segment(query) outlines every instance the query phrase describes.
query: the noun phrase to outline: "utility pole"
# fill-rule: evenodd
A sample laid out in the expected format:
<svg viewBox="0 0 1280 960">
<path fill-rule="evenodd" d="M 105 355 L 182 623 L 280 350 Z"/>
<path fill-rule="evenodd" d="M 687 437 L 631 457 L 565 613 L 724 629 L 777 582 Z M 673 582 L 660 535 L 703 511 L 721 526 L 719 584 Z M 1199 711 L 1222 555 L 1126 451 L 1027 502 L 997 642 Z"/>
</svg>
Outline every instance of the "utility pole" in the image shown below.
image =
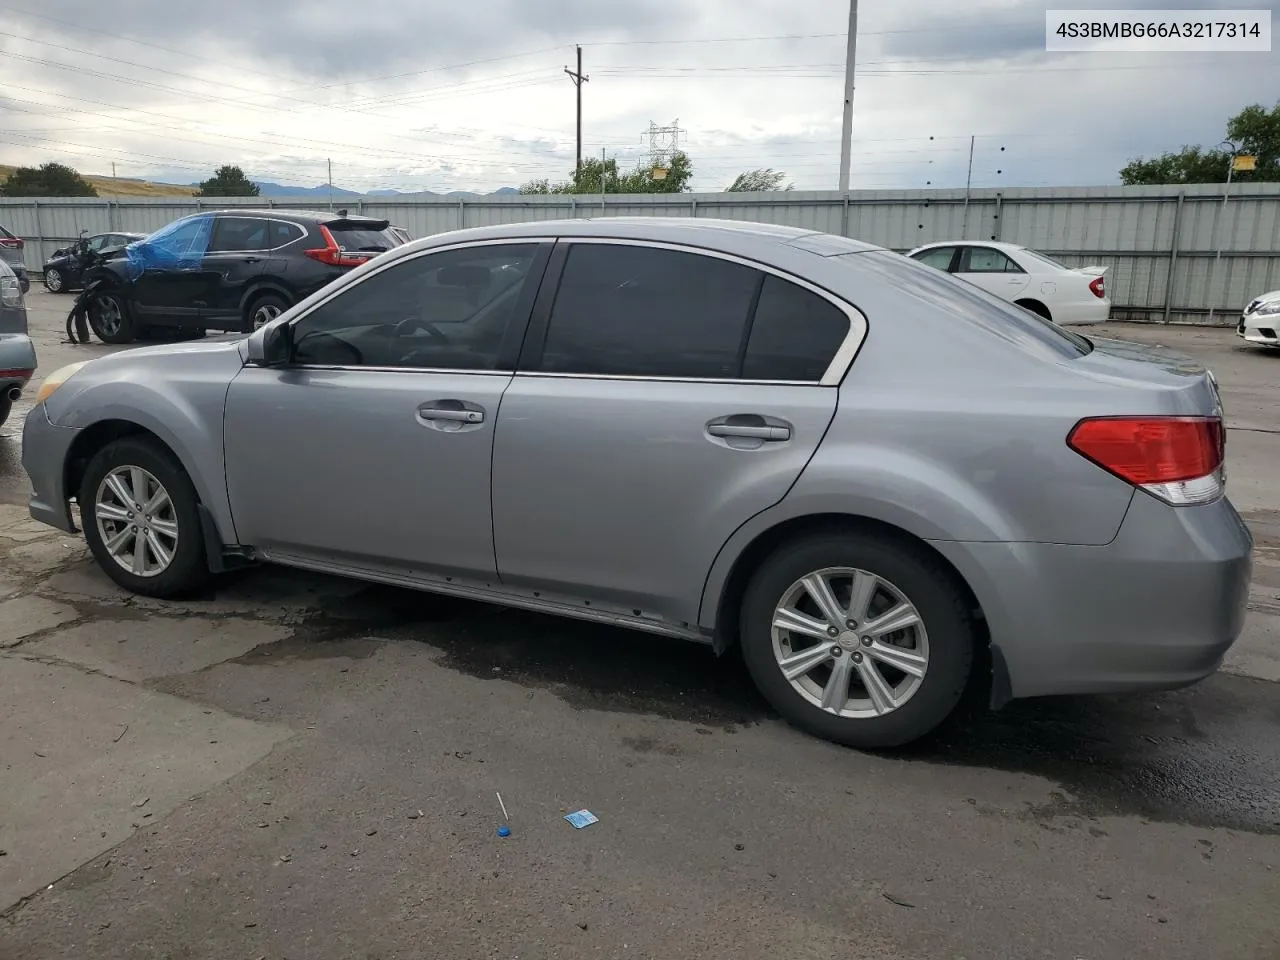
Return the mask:
<svg viewBox="0 0 1280 960">
<path fill-rule="evenodd" d="M 576 176 L 580 176 L 582 164 L 582 85 L 589 81 L 589 77 L 582 73 L 582 48 L 579 44 L 576 48 L 577 66 L 575 71 L 566 66 L 564 71 L 574 83 L 576 88 Z"/>
<path fill-rule="evenodd" d="M 1227 176 L 1224 189 L 1222 205 L 1214 225 L 1215 243 L 1215 257 L 1212 275 L 1213 281 L 1218 279 L 1222 248 L 1222 228 L 1225 218 L 1231 183 L 1235 165 L 1235 159 L 1240 149 L 1230 139 L 1220 142 L 1219 146 L 1230 146 L 1231 152 L 1228 162 Z M 1215 311 L 1212 298 L 1210 301 L 1208 323 L 1212 325 Z"/>
<path fill-rule="evenodd" d="M 111 165 L 112 167 L 112 178 L 116 180 L 116 163 L 113 161 Z"/>
<path fill-rule="evenodd" d="M 857 30 L 857 0 L 850 0 L 849 24 L 848 28 L 843 111 L 842 137 L 839 188 L 842 193 L 847 193 L 850 185 L 851 147 L 854 89 L 855 85 L 855 54 Z"/>
<path fill-rule="evenodd" d="M 973 159 L 976 136 L 971 136 L 967 176 L 963 208 L 963 217 L 962 224 L 961 239 L 967 239 L 968 209 L 972 176 Z"/>
</svg>

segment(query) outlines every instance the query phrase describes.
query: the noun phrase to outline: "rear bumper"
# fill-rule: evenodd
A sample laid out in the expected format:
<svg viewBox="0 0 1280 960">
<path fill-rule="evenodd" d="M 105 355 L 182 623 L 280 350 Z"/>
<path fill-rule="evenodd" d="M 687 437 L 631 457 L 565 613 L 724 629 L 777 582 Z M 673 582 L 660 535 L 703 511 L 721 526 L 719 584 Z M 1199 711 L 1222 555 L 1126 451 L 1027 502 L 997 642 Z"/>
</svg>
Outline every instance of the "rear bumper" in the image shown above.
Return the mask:
<svg viewBox="0 0 1280 960">
<path fill-rule="evenodd" d="M 50 422 L 44 404 L 40 402 L 29 412 L 24 423 L 22 442 L 22 463 L 33 487 L 28 506 L 32 518 L 64 531 L 74 533 L 76 528 L 72 520 L 65 483 L 65 466 L 71 446 L 80 431 L 76 428 L 58 427 Z"/>
<path fill-rule="evenodd" d="M 1065 326 L 1092 325 L 1104 323 L 1110 318 L 1111 302 L 1109 298 L 1092 298 L 1088 301 L 1078 301 L 1050 306 L 1054 322 Z"/>
<path fill-rule="evenodd" d="M 1170 689 L 1195 683 L 1214 672 L 1243 627 L 1251 573 L 1252 536 L 1228 500 L 1197 507 L 1173 508 L 1138 492 L 1113 543 L 1099 547 L 1018 543 L 935 543 L 968 580 L 984 610 L 993 642 L 1007 667 L 1012 697 Z"/>
</svg>

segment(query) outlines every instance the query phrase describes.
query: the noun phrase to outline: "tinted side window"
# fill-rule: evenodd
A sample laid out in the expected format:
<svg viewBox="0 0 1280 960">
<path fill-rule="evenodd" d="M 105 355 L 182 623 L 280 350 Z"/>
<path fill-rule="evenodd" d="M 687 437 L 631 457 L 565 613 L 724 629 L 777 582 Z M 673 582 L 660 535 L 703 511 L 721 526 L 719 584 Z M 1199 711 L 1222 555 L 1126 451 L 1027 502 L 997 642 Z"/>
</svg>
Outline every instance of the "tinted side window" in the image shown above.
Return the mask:
<svg viewBox="0 0 1280 960">
<path fill-rule="evenodd" d="M 632 245 L 576 244 L 570 250 L 549 321 L 540 369 L 549 372 L 662 377 L 727 378 L 737 377 L 738 355 L 750 308 L 761 274 L 746 266 L 698 254 Z"/>
<path fill-rule="evenodd" d="M 476 370 L 496 369 L 509 328 L 525 319 L 516 309 L 537 250 L 536 244 L 489 245 L 444 251 L 404 260 L 348 288 L 298 321 L 294 329 L 295 361 L 302 364 Z"/>
<path fill-rule="evenodd" d="M 770 275 L 765 278 L 749 337 L 742 375 L 745 379 L 817 382 L 821 379 L 849 331 L 849 317 L 828 300 L 791 282 Z"/>
<path fill-rule="evenodd" d="M 914 255 L 913 258 L 920 262 L 944 271 L 948 270 L 954 254 L 954 247 L 942 247 L 923 251 Z"/>
<path fill-rule="evenodd" d="M 299 226 L 281 221 L 270 221 L 270 248 L 274 249 L 289 243 L 303 235 L 305 231 Z"/>
<path fill-rule="evenodd" d="M 216 222 L 209 252 L 259 251 L 268 248 L 268 221 L 256 218 L 240 217 L 219 217 Z"/>
<path fill-rule="evenodd" d="M 962 249 L 958 273 L 1022 273 L 1021 268 L 1002 252 L 993 248 L 979 247 L 967 247 Z"/>
</svg>

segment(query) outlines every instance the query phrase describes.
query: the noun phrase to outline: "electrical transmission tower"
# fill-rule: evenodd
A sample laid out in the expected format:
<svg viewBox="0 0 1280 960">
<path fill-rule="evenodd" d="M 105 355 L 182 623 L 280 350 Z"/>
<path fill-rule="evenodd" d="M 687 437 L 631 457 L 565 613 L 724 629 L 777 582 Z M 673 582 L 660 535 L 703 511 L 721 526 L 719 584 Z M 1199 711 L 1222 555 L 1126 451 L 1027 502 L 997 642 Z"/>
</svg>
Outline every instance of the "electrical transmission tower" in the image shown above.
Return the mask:
<svg viewBox="0 0 1280 960">
<path fill-rule="evenodd" d="M 649 146 L 648 161 L 649 166 L 654 169 L 668 169 L 672 159 L 680 148 L 680 137 L 688 131 L 679 127 L 678 120 L 673 120 L 670 125 L 660 126 L 651 121 L 646 134 Z"/>
</svg>

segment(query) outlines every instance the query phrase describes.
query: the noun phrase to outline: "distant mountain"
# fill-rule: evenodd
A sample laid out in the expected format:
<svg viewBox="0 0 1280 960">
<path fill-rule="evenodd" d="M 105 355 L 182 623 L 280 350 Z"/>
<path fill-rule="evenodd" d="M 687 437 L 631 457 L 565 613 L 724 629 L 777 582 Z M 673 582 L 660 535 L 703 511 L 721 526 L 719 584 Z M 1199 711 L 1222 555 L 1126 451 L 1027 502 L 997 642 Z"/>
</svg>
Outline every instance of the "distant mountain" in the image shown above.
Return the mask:
<svg viewBox="0 0 1280 960">
<path fill-rule="evenodd" d="M 513 187 L 503 187 L 486 195 L 471 191 L 453 191 L 443 194 L 428 190 L 405 192 L 390 188 L 379 188 L 362 193 L 335 186 L 331 190 L 327 184 L 309 187 L 287 185 L 266 181 L 253 181 L 259 188 L 261 197 L 282 198 L 296 198 L 309 197 L 326 202 L 331 195 L 333 199 L 390 198 L 424 198 L 477 199 L 483 196 L 502 196 L 519 195 L 519 190 Z M 198 190 L 199 183 L 180 186 L 172 185 L 175 189 L 187 189 Z"/>
</svg>

